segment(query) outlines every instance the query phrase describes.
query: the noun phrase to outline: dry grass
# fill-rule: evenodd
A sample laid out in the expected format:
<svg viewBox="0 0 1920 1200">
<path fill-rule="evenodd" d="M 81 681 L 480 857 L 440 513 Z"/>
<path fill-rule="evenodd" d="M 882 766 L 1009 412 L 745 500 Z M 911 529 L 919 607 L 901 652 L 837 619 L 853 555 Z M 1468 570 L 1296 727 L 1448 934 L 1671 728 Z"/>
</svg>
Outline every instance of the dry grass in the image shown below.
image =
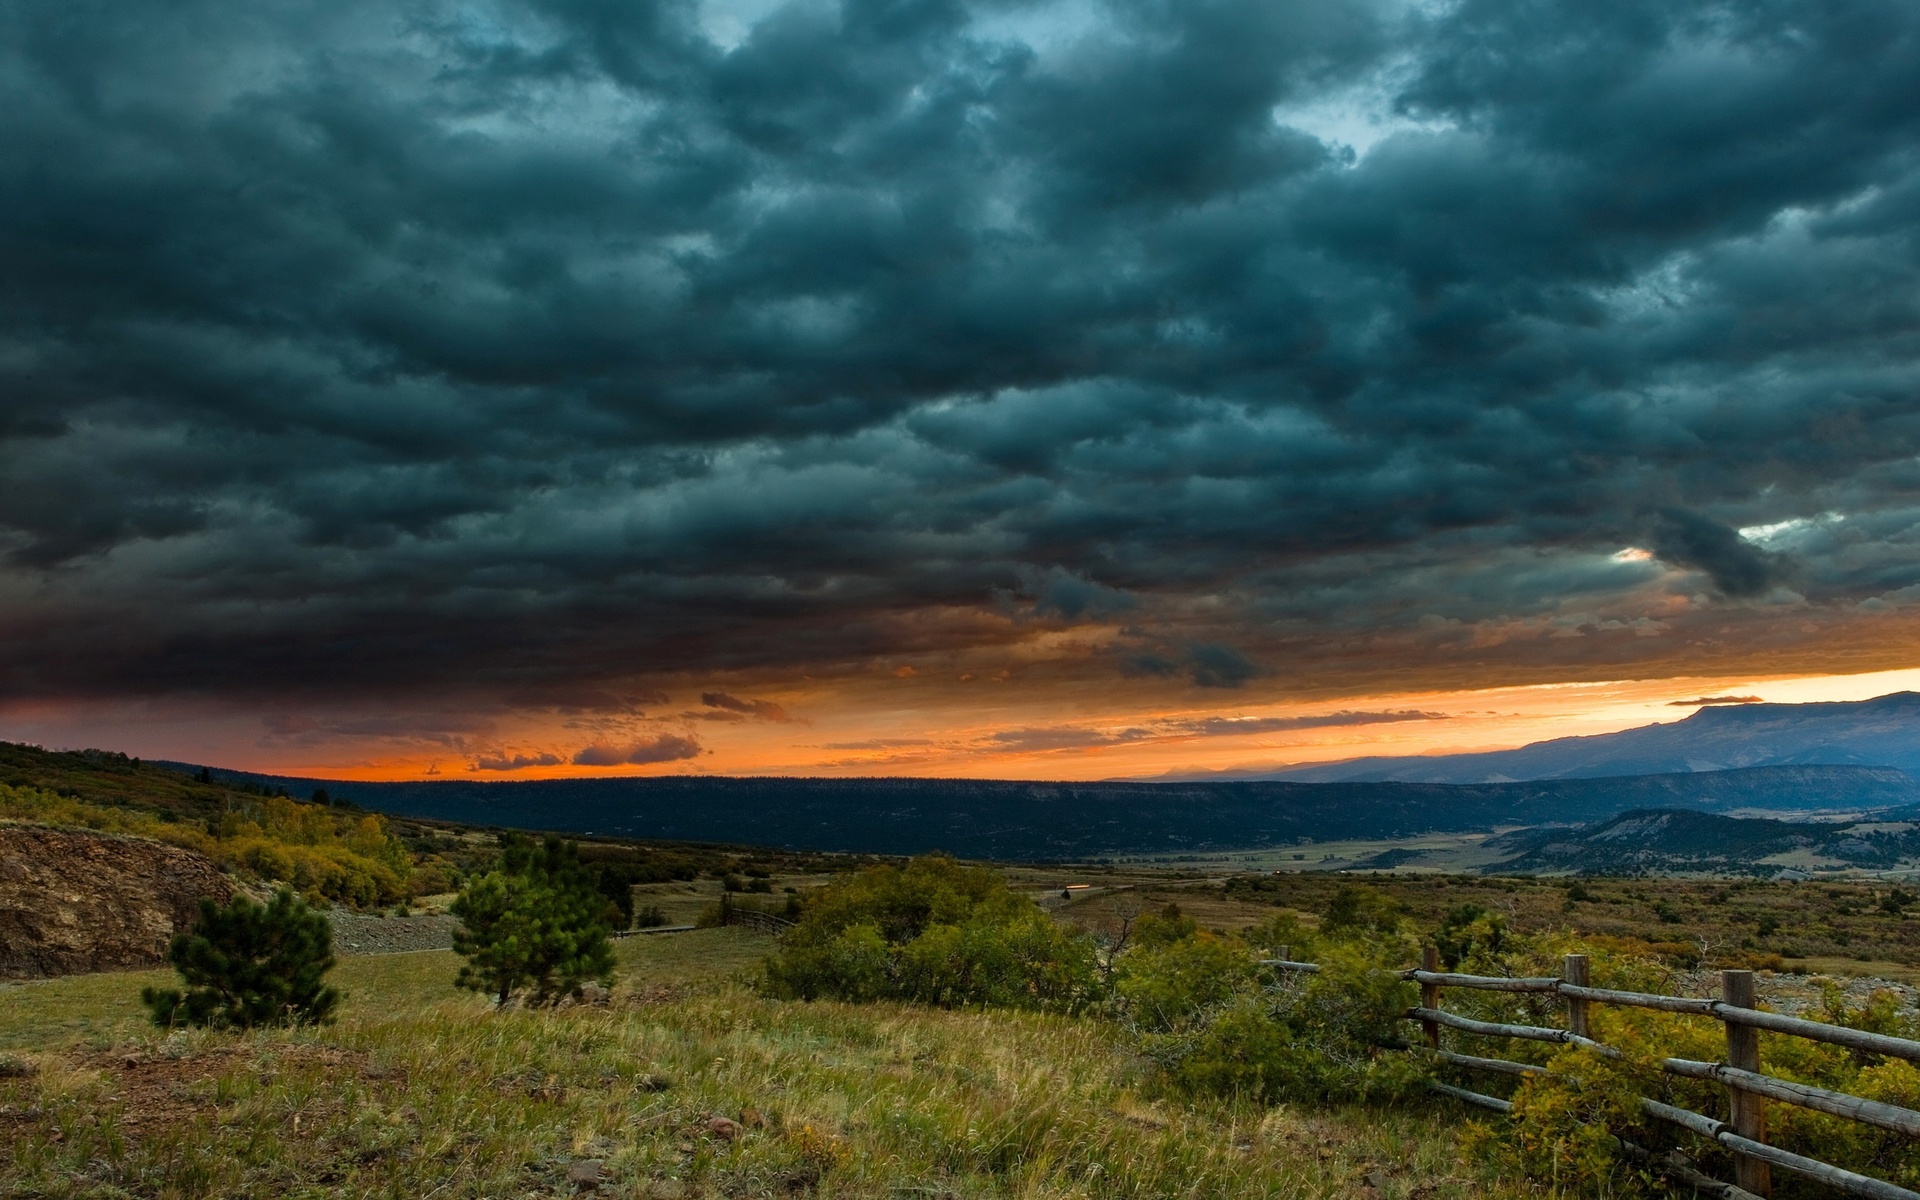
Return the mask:
<svg viewBox="0 0 1920 1200">
<path fill-rule="evenodd" d="M 1309 915 L 1323 913 L 1337 888 L 1359 883 L 1390 895 L 1420 930 L 1434 930 L 1449 910 L 1470 903 L 1501 914 L 1515 931 L 1530 933 L 1553 930 L 1676 948 L 1721 965 L 1764 965 L 1778 955 L 1781 966 L 1830 973 L 1903 977 L 1886 966 L 1920 968 L 1920 903 L 1899 915 L 1880 907 L 1893 885 L 1831 881 L 1809 882 L 1717 881 L 1650 878 L 1544 879 L 1422 875 L 1289 874 L 1252 876 L 1230 889 L 1219 879 L 1170 882 L 1139 875 L 1128 890 L 1100 892 L 1058 909 L 1061 916 L 1096 929 L 1126 907 L 1153 909 L 1173 900 L 1206 928 L 1243 929 L 1284 906 Z"/>
<path fill-rule="evenodd" d="M 748 1196 L 999 1197 L 1449 1197 L 1521 1195 L 1459 1165 L 1449 1110 L 1265 1110 L 1228 1103 L 1189 1104 L 1163 1095 L 1111 1025 L 1094 1019 L 763 1001 L 738 980 L 767 945 L 735 929 L 622 942 L 622 980 L 609 1007 L 497 1013 L 451 989 L 452 957 L 436 952 L 345 960 L 337 973 L 350 994 L 337 1025 L 315 1030 L 162 1036 L 141 1026 L 133 999 L 147 974 L 82 977 L 0 991 L 0 1038 L 33 1073 L 0 1080 L 0 1193 L 28 1196 L 313 1196 L 497 1197 L 561 1195 L 597 1187 L 601 1194 L 665 1200 Z"/>
</svg>

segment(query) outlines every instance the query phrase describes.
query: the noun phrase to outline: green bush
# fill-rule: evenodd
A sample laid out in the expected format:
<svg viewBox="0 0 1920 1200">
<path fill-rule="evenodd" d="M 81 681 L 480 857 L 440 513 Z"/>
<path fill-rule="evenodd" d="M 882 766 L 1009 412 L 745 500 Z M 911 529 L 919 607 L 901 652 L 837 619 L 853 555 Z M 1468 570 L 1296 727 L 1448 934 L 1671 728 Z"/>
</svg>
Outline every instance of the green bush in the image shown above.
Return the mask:
<svg viewBox="0 0 1920 1200">
<path fill-rule="evenodd" d="M 1330 935 L 1349 936 L 1370 933 L 1392 933 L 1400 928 L 1402 915 L 1398 903 L 1391 897 L 1374 888 L 1362 885 L 1347 884 L 1340 887 L 1330 900 L 1321 925 L 1322 931 Z"/>
<path fill-rule="evenodd" d="M 915 859 L 904 868 L 881 865 L 837 880 L 813 895 L 766 968 L 764 987 L 774 995 L 797 999 L 904 1000 L 950 1007 L 985 1005 L 1077 1012 L 1100 997 L 1092 940 L 1058 925 L 1029 899 L 1012 893 L 993 871 L 961 866 L 942 856 Z"/>
<path fill-rule="evenodd" d="M 1168 903 L 1159 914 L 1143 914 L 1134 921 L 1130 933 L 1130 944 L 1140 948 L 1168 947 L 1194 935 L 1198 929 L 1197 922 L 1185 915 L 1176 903 Z"/>
<path fill-rule="evenodd" d="M 618 911 L 601 891 L 598 875 L 580 861 L 577 845 L 549 837 L 540 847 L 517 835 L 503 835 L 501 860 L 495 869 L 469 882 L 449 910 L 462 923 L 454 934 L 454 951 L 467 958 L 455 982 L 460 987 L 493 995 L 503 1006 L 521 989 L 530 990 L 529 1004 L 549 1005 L 566 996 L 579 997 L 587 981 L 611 982 L 614 960 L 608 937 L 608 911 Z"/>
<path fill-rule="evenodd" d="M 1115 988 L 1123 1011 L 1136 1027 L 1155 1033 L 1175 1030 L 1255 989 L 1259 969 L 1250 949 L 1243 942 L 1195 932 L 1169 944 L 1150 941 L 1122 957 L 1115 973 Z"/>
<path fill-rule="evenodd" d="M 1243 988 L 1212 1009 L 1197 1009 L 1183 1028 L 1145 1039 L 1145 1048 L 1178 1087 L 1188 1091 L 1272 1102 L 1395 1098 L 1417 1088 L 1429 1074 L 1426 1059 L 1390 1048 L 1405 1036 L 1401 1016 L 1414 999 L 1414 988 L 1397 976 L 1397 946 L 1385 956 L 1364 942 L 1332 943 L 1318 954 L 1319 974 L 1282 974 L 1269 988 Z"/>
<path fill-rule="evenodd" d="M 140 995 L 157 1026 L 192 1025 L 247 1028 L 262 1025 L 313 1023 L 329 1020 L 340 996 L 335 989 L 322 985 L 322 977 L 333 965 L 330 923 L 285 888 L 265 906 L 240 896 L 224 907 L 203 898 L 199 918 L 191 930 L 174 936 L 167 957 L 187 985 L 187 990 L 145 988 Z"/>
<path fill-rule="evenodd" d="M 1467 903 L 1454 908 L 1446 914 L 1433 939 L 1443 963 L 1448 970 L 1453 970 L 1476 954 L 1497 955 L 1505 945 L 1507 934 L 1503 918 L 1476 903 Z"/>
</svg>

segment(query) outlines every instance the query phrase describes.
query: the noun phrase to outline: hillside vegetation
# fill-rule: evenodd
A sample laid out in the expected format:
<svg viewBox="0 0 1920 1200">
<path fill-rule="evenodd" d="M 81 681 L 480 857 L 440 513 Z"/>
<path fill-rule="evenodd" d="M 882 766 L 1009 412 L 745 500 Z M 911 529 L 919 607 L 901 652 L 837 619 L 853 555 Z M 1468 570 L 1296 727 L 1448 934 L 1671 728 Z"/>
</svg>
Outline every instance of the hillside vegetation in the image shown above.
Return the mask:
<svg viewBox="0 0 1920 1200">
<path fill-rule="evenodd" d="M 909 863 L 840 863 L 837 879 L 777 871 L 773 852 L 603 844 L 563 852 L 567 872 L 626 889 L 629 905 L 724 870 L 717 893 L 758 890 L 799 918 L 778 942 L 728 928 L 619 942 L 613 992 L 595 1003 L 493 1004 L 458 992 L 456 958 L 442 950 L 346 961 L 330 982 L 344 990 L 337 1023 L 286 1030 L 150 1030 L 136 998 L 172 981 L 165 972 L 76 977 L 0 989 L 0 1194 L 90 1197 L 270 1195 L 555 1196 L 595 1192 L 653 1200 L 831 1197 L 1360 1197 L 1364 1200 L 1564 1194 L 1625 1198 L 1664 1187 L 1613 1151 L 1608 1128 L 1660 1149 L 1677 1137 L 1638 1119 L 1636 1088 L 1705 1109 L 1713 1095 L 1646 1074 L 1645 1063 L 1672 1051 L 1711 1058 L 1712 1025 L 1608 1016 L 1596 1028 L 1628 1061 L 1521 1046 L 1547 1073 L 1513 1091 L 1516 1120 L 1475 1120 L 1425 1089 L 1451 1069 L 1409 1041 L 1403 1014 L 1417 993 L 1397 972 L 1430 940 L 1448 965 L 1495 975 L 1544 975 L 1571 949 L 1591 953 L 1598 985 L 1672 991 L 1678 968 L 1765 963 L 1775 944 L 1841 912 L 1902 954 L 1906 893 L 1886 888 L 1611 881 L 1238 875 L 1223 879 L 1109 869 L 994 871 L 932 856 Z M 245 791 L 212 816 L 10 786 L 3 800 L 30 821 L 197 840 L 241 871 L 259 870 L 251 849 L 295 846 L 367 857 L 398 847 L 411 880 L 431 868 L 482 885 L 481 866 L 511 866 L 494 839 L 448 828 L 402 831 L 355 809 Z M 1772 1042 L 1765 1051 L 1776 1074 L 1901 1105 L 1920 1105 L 1920 1069 Z M 1920 1183 L 1920 1154 L 1898 1138 L 1795 1117 L 1776 1128 L 1775 1142 L 1908 1184 Z M 1823 1018 L 1909 1036 L 1920 1029 L 1896 992 L 1877 989 L 1857 1003 L 1836 985 L 1821 993 Z M 1449 1002 L 1482 1018 L 1542 1024 L 1558 1019 L 1537 997 L 1493 994 Z M 1723 940 L 1718 931 L 1780 906 L 1799 919 Z M 1323 967 L 1308 977 L 1259 961 L 1280 946 Z M 1575 934 L 1618 908 L 1617 933 Z"/>
<path fill-rule="evenodd" d="M 1516 1197 L 1532 1193 L 1459 1158 L 1451 1114 L 1425 1109 L 1370 1110 L 1338 1105 L 1307 1111 L 1168 1094 L 1111 1023 L 1047 1014 L 763 999 L 742 983 L 769 943 L 738 930 L 622 942 L 619 985 L 609 1006 L 499 1013 L 451 988 L 454 957 L 440 952 L 346 961 L 335 975 L 347 994 L 338 1024 L 294 1031 L 161 1036 L 139 1025 L 134 995 L 163 972 L 71 978 L 0 993 L 0 1044 L 18 1047 L 0 1078 L 1 1192 L 18 1195 L 567 1196 L 595 1178 L 601 1194 L 665 1200 L 748 1196 L 971 1197 Z"/>
<path fill-rule="evenodd" d="M 147 838 L 198 852 L 245 878 L 293 887 L 311 900 L 367 909 L 452 890 L 471 872 L 484 869 L 498 856 L 498 840 L 491 831 L 366 811 L 321 784 L 296 795 L 286 787 L 209 771 L 194 774 L 104 751 L 49 751 L 36 747 L 0 742 L 0 820 Z M 602 840 L 584 843 L 581 855 L 608 879 L 609 895 L 624 897 L 631 884 L 734 875 L 763 878 L 777 870 L 833 871 L 855 861 L 835 856 L 752 851 L 730 846 Z"/>
<path fill-rule="evenodd" d="M 359 906 L 390 904 L 420 889 L 410 888 L 416 857 L 377 814 L 348 813 L 279 796 L 235 796 L 222 811 L 202 819 L 183 819 L 174 809 L 92 802 L 37 788 L 0 785 L 0 819 L 145 837 L 192 850 L 271 882 L 284 883 L 317 898 Z M 437 873 L 426 882 L 426 890 L 440 890 L 446 877 Z"/>
</svg>

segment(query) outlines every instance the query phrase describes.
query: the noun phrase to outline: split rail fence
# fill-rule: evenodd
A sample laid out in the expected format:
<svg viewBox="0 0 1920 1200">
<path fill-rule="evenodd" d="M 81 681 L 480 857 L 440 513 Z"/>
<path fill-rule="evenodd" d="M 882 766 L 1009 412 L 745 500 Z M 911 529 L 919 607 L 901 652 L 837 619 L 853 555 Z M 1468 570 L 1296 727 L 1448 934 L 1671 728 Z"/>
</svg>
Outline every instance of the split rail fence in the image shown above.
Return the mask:
<svg viewBox="0 0 1920 1200">
<path fill-rule="evenodd" d="M 1653 1162 L 1700 1191 L 1727 1200 L 1753 1200 L 1770 1196 L 1774 1167 L 1871 1200 L 1920 1200 L 1920 1193 L 1766 1144 L 1766 1104 L 1771 1101 L 1790 1104 L 1920 1138 L 1920 1111 L 1771 1077 L 1762 1071 L 1759 1036 L 1762 1030 L 1920 1063 L 1920 1042 L 1758 1010 L 1752 971 L 1722 970 L 1720 999 L 1668 996 L 1590 987 L 1587 955 L 1567 955 L 1559 977 L 1511 978 L 1441 972 L 1436 948 L 1426 947 L 1421 967 L 1401 973 L 1421 986 L 1421 1003 L 1405 1015 L 1421 1025 L 1427 1043 L 1445 1065 L 1468 1071 L 1527 1076 L 1545 1073 L 1536 1065 L 1442 1050 L 1442 1028 L 1480 1037 L 1529 1040 L 1587 1047 L 1608 1058 L 1623 1058 L 1621 1052 L 1592 1039 L 1589 1028 L 1591 1005 L 1613 1005 L 1711 1017 L 1725 1025 L 1726 1060 L 1715 1064 L 1667 1057 L 1659 1065 L 1673 1075 L 1718 1082 L 1729 1090 L 1729 1121 L 1718 1119 L 1642 1097 L 1640 1107 L 1650 1117 L 1679 1126 L 1732 1152 L 1736 1178 L 1733 1185 L 1711 1178 L 1677 1155 L 1660 1158 L 1623 1140 L 1628 1156 Z M 1567 1025 L 1560 1028 L 1486 1022 L 1447 1012 L 1440 1005 L 1444 988 L 1559 995 L 1566 1001 Z M 1512 1111 L 1510 1101 L 1436 1081 L 1431 1089 L 1469 1104 L 1503 1113 Z M 1278 957 L 1263 962 L 1281 971 L 1318 972 L 1317 964 L 1289 960 L 1283 947 Z"/>
</svg>

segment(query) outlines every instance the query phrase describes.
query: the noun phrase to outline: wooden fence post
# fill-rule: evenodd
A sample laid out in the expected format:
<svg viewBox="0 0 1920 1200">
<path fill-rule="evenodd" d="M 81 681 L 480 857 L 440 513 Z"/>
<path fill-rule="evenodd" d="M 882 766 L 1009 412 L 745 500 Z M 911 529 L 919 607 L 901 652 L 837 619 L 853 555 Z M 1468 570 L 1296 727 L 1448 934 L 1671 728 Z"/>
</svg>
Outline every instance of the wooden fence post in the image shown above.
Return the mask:
<svg viewBox="0 0 1920 1200">
<path fill-rule="evenodd" d="M 1563 960 L 1562 979 L 1566 982 L 1578 986 L 1584 987 L 1589 985 L 1589 957 L 1584 954 L 1567 954 Z M 1571 1033 L 1581 1038 L 1590 1038 L 1588 1001 L 1569 997 L 1568 1002 L 1568 1028 Z"/>
<path fill-rule="evenodd" d="M 1439 1009 L 1441 989 L 1438 983 L 1421 982 L 1421 1006 L 1430 1009 Z M 1440 968 L 1439 954 L 1436 946 L 1426 945 L 1422 952 L 1422 970 L 1429 972 L 1438 972 Z M 1429 1047 L 1437 1050 L 1440 1045 L 1440 1025 L 1435 1021 L 1425 1020 L 1422 1024 Z"/>
<path fill-rule="evenodd" d="M 1766 1141 L 1765 1107 L 1762 1097 L 1729 1087 L 1731 1117 L 1729 1124 L 1736 1135 L 1759 1142 Z M 1758 1029 L 1729 1022 L 1725 1024 L 1728 1066 L 1758 1073 L 1761 1069 Z M 1768 1163 L 1734 1152 L 1735 1182 L 1739 1187 L 1762 1197 L 1771 1196 L 1770 1168 Z M 1757 1006 L 1753 971 L 1748 970 L 1722 970 L 1722 1001 L 1729 1006 L 1750 1009 Z"/>
</svg>

